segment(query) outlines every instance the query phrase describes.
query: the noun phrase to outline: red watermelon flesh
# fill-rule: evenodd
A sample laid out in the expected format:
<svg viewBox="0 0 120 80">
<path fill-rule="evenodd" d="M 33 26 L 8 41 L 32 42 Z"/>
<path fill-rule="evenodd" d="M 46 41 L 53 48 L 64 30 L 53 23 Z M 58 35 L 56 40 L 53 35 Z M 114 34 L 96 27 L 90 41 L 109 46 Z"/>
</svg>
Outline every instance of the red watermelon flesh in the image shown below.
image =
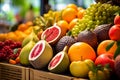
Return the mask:
<svg viewBox="0 0 120 80">
<path fill-rule="evenodd" d="M 59 29 L 55 27 L 53 28 L 46 29 L 48 30 L 44 33 L 45 35 L 45 39 L 47 42 L 51 41 L 57 37 L 59 33 Z"/>
<path fill-rule="evenodd" d="M 32 52 L 31 57 L 32 58 L 36 57 L 42 50 L 43 46 L 42 42 L 41 44 L 38 44 L 34 49 Z"/>
<path fill-rule="evenodd" d="M 62 54 L 61 55 L 57 55 L 50 63 L 50 67 L 53 67 L 60 61 Z"/>
</svg>

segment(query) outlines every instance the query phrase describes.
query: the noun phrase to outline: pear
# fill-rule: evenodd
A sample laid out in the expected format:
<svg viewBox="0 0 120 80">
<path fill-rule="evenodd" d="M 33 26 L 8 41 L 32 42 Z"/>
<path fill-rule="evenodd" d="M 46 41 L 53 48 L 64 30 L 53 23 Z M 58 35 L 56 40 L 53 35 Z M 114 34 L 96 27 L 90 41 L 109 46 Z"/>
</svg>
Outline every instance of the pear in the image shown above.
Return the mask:
<svg viewBox="0 0 120 80">
<path fill-rule="evenodd" d="M 36 34 L 34 30 L 31 30 L 33 31 L 29 34 L 31 35 L 29 35 L 24 39 L 22 43 L 22 47 L 23 47 L 32 40 L 36 43 L 37 41 L 38 43 L 39 39 Z"/>
<path fill-rule="evenodd" d="M 30 52 L 33 47 L 34 47 L 35 43 L 33 40 L 32 40 L 28 42 L 22 49 L 20 53 L 20 63 L 23 65 L 28 66 L 30 64 L 28 59 L 29 55 Z"/>
</svg>

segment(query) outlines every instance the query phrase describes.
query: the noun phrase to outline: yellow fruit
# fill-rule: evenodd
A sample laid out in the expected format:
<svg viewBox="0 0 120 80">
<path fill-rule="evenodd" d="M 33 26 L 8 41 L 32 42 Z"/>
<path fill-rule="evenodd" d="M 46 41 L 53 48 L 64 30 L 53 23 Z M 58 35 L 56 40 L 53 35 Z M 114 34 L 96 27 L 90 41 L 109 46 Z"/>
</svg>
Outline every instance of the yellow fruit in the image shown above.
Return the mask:
<svg viewBox="0 0 120 80">
<path fill-rule="evenodd" d="M 87 64 L 85 63 L 87 62 L 81 61 L 73 61 L 72 63 L 71 61 L 70 67 L 70 71 L 73 76 L 78 77 L 86 78 L 90 69 L 89 68 Z"/>
</svg>

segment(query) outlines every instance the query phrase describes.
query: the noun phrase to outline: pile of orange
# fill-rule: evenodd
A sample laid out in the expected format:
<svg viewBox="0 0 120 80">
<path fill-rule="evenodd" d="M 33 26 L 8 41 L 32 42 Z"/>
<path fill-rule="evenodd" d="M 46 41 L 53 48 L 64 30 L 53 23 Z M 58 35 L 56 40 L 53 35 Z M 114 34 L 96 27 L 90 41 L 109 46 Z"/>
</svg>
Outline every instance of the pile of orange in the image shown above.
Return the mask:
<svg viewBox="0 0 120 80">
<path fill-rule="evenodd" d="M 22 42 L 25 37 L 31 33 L 32 29 L 32 27 L 30 27 L 34 24 L 33 23 L 29 21 L 30 22 L 23 23 L 19 25 L 18 26 L 17 30 L 6 33 L 0 34 L 0 41 L 4 41 L 10 39 L 14 40 L 15 41 L 21 41 Z"/>
<path fill-rule="evenodd" d="M 62 19 L 68 22 L 69 25 L 68 28 L 70 30 L 74 27 L 78 20 L 78 19 L 82 19 L 84 15 L 85 11 L 82 7 L 78 7 L 77 5 L 73 4 L 68 4 L 64 10 L 63 9 L 62 15 Z"/>
</svg>

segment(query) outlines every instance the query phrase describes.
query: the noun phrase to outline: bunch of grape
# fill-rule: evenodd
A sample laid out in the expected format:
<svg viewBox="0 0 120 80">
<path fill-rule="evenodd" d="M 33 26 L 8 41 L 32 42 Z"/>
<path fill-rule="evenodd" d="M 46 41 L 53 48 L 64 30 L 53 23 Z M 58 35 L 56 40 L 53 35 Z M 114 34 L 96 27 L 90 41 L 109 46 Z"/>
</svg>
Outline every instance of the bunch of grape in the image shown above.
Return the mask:
<svg viewBox="0 0 120 80">
<path fill-rule="evenodd" d="M 21 50 L 21 42 L 15 42 L 12 40 L 7 40 L 3 42 L 0 41 L 0 61 L 5 60 L 3 61 L 8 60 L 11 58 L 13 59 L 17 57 L 18 57 Z"/>
<path fill-rule="evenodd" d="M 84 19 L 79 20 L 76 24 L 72 30 L 72 34 L 73 36 L 77 36 L 79 32 L 80 32 L 86 29 L 91 29 L 91 30 L 98 26 L 99 25 L 104 24 L 113 23 L 114 18 L 114 14 L 119 11 L 120 11 L 120 7 L 118 6 L 113 5 L 105 3 L 103 4 L 99 2 L 100 3 L 92 4 L 91 4 L 89 8 L 86 9 L 85 14 L 83 18 Z"/>
</svg>

